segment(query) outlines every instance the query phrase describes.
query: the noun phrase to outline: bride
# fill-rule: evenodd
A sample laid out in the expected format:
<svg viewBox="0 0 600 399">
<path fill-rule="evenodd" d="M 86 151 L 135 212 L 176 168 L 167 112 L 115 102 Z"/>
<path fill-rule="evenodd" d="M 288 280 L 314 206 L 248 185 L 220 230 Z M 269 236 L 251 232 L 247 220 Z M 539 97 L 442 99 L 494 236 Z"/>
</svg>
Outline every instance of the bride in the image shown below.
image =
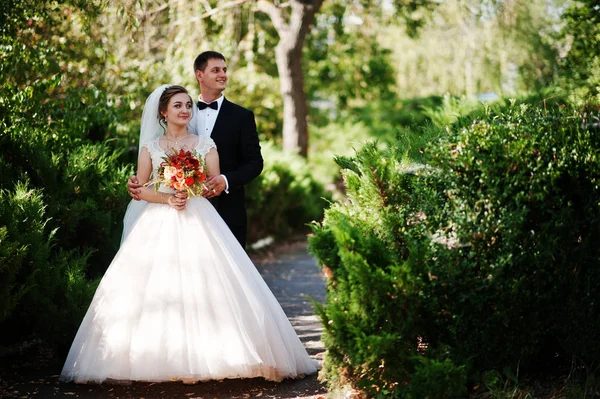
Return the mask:
<svg viewBox="0 0 600 399">
<path fill-rule="evenodd" d="M 310 358 L 277 301 L 243 249 L 211 204 L 204 197 L 180 198 L 169 189 L 161 186 L 157 193 L 151 186 L 143 188 L 140 197 L 148 203 L 136 216 L 127 218 L 121 247 L 103 277 L 71 347 L 61 374 L 61 380 L 81 383 L 111 381 L 182 381 L 187 383 L 214 379 L 263 377 L 268 380 L 278 381 L 288 377 L 300 377 L 317 371 L 316 361 Z M 142 184 L 149 181 L 166 155 L 178 149 L 195 149 L 204 159 L 210 175 L 219 175 L 218 153 L 212 138 L 189 134 L 186 127 L 194 111 L 193 102 L 186 89 L 180 86 L 160 86 L 148 98 L 143 112 L 137 177 Z"/>
</svg>

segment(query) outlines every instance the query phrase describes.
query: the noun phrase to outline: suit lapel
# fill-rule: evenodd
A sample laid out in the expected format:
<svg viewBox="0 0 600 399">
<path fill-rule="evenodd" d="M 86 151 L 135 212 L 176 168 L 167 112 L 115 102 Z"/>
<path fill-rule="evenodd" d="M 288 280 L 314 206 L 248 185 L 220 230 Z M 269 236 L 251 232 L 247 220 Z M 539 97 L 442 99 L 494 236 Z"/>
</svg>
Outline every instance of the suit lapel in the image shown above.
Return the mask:
<svg viewBox="0 0 600 399">
<path fill-rule="evenodd" d="M 215 124 L 211 133 L 211 138 L 216 141 L 217 141 L 220 136 L 222 136 L 223 132 L 227 130 L 223 128 L 225 127 L 228 116 L 230 105 L 229 101 L 225 97 L 221 105 L 221 109 L 218 114 Z"/>
</svg>

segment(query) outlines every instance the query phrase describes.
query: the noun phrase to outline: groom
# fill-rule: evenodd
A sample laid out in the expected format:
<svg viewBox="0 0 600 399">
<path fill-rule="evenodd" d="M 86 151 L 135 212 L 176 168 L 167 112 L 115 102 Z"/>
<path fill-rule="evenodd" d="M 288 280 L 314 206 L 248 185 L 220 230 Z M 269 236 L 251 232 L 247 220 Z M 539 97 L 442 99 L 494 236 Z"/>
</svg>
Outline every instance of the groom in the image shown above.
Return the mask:
<svg viewBox="0 0 600 399">
<path fill-rule="evenodd" d="M 263 168 L 263 162 L 254 115 L 251 111 L 229 101 L 223 95 L 227 81 L 227 69 L 225 57 L 220 53 L 213 51 L 207 51 L 200 54 L 194 62 L 195 75 L 201 91 L 197 105 L 199 110 L 189 124 L 196 134 L 210 136 L 215 142 L 219 155 L 221 175 L 210 178 L 207 183 L 208 190 L 203 191 L 203 196 L 210 200 L 242 246 L 246 245 L 247 219 L 244 195 L 244 185 L 259 175 Z M 128 182 L 128 189 L 132 198 L 139 200 L 140 186 L 136 176 L 131 176 Z"/>
</svg>

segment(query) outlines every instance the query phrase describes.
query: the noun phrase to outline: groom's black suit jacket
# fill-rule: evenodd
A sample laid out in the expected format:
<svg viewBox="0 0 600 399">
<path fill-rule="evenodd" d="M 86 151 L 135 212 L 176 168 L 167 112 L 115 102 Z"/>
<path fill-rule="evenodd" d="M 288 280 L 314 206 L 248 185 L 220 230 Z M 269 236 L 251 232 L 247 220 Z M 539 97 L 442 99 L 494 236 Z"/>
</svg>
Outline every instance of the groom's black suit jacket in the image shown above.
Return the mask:
<svg viewBox="0 0 600 399">
<path fill-rule="evenodd" d="M 227 178 L 229 186 L 229 193 L 223 191 L 220 196 L 216 197 L 211 201 L 219 213 L 244 248 L 246 242 L 247 222 L 244 193 L 244 185 L 259 175 L 263 168 L 263 161 L 253 112 L 229 101 L 224 98 L 212 131 L 211 137 L 215 142 L 219 154 L 220 172 Z"/>
</svg>

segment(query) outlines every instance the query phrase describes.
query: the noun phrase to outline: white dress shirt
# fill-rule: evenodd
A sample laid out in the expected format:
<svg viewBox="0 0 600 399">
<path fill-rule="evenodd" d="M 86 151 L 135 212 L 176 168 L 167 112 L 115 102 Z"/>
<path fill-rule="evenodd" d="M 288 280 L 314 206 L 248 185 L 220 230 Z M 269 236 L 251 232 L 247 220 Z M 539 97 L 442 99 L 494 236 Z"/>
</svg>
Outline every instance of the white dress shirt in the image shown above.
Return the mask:
<svg viewBox="0 0 600 399">
<path fill-rule="evenodd" d="M 193 124 L 197 134 L 205 136 L 210 137 L 222 105 L 224 99 L 224 95 L 222 93 L 221 96 L 215 100 L 217 103 L 218 107 L 217 111 L 207 106 L 204 110 L 198 110 L 196 117 L 195 124 Z M 206 103 L 199 96 L 199 101 Z"/>
</svg>

